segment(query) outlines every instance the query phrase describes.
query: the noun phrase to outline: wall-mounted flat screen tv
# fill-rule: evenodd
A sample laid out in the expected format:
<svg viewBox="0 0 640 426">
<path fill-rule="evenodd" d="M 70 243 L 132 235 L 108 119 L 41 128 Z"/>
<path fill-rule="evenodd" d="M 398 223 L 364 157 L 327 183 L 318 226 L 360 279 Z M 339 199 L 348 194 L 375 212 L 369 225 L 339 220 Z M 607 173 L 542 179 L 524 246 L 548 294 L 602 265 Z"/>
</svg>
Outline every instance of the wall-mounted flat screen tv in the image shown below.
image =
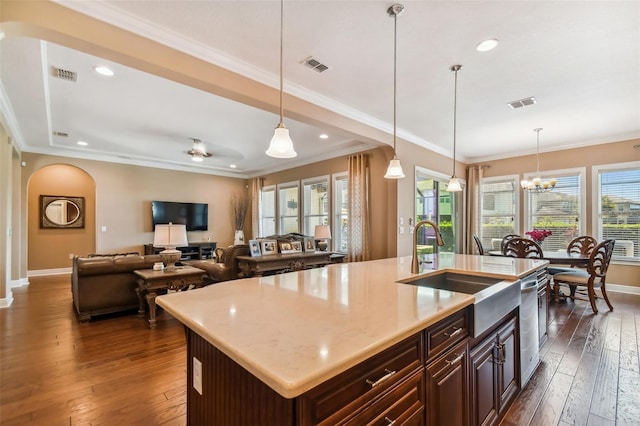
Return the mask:
<svg viewBox="0 0 640 426">
<path fill-rule="evenodd" d="M 152 214 L 154 229 L 156 224 L 166 224 L 170 223 L 186 225 L 186 231 L 204 231 L 208 230 L 208 204 L 204 203 L 189 203 L 161 201 L 152 201 Z"/>
</svg>

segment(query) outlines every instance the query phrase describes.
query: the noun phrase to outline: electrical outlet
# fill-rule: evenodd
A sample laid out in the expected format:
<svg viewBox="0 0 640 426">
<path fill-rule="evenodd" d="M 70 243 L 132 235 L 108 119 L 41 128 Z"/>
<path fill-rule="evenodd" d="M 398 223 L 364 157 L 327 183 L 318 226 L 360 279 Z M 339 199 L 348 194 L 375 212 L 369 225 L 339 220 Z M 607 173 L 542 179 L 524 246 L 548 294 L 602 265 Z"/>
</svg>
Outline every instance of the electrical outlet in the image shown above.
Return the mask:
<svg viewBox="0 0 640 426">
<path fill-rule="evenodd" d="M 403 235 L 405 232 L 405 230 L 403 226 L 400 226 L 399 229 L 399 234 Z"/>
<path fill-rule="evenodd" d="M 75 254 L 71 253 L 68 255 L 70 257 L 68 258 L 72 260 L 74 257 L 74 255 Z"/>
<path fill-rule="evenodd" d="M 196 391 L 202 396 L 202 363 L 195 357 L 193 357 L 193 386 Z"/>
</svg>

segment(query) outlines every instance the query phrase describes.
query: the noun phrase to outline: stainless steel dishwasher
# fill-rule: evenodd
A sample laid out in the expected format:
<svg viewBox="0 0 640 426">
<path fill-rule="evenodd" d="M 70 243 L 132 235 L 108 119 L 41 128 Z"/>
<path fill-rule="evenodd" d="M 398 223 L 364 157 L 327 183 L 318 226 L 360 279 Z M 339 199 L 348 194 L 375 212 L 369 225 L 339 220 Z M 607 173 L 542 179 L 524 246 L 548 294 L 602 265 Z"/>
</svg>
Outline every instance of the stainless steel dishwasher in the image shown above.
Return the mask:
<svg viewBox="0 0 640 426">
<path fill-rule="evenodd" d="M 538 271 L 536 271 L 521 280 L 520 324 L 521 380 L 521 387 L 524 387 L 534 372 L 539 362 L 538 305 L 537 293 L 539 276 Z"/>
</svg>

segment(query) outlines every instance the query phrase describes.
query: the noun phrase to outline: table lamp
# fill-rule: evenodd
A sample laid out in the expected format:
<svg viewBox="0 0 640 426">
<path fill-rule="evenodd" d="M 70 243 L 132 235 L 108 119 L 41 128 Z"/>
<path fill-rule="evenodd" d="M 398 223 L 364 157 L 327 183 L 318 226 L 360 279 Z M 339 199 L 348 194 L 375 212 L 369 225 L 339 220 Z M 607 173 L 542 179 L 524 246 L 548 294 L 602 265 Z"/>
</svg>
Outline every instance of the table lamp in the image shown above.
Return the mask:
<svg viewBox="0 0 640 426">
<path fill-rule="evenodd" d="M 315 227 L 314 238 L 319 241 L 317 242 L 317 246 L 320 251 L 326 251 L 328 247 L 328 239 L 331 239 L 331 233 L 329 225 L 316 225 Z"/>
<path fill-rule="evenodd" d="M 170 224 L 160 224 L 155 226 L 154 240 L 153 245 L 156 247 L 163 247 L 166 249 L 159 253 L 159 254 L 164 264 L 165 263 L 167 271 L 175 270 L 175 263 L 179 261 L 181 256 L 182 252 L 176 249 L 176 247 L 183 247 L 188 245 L 186 229 L 186 225 L 182 225 L 169 223 Z"/>
</svg>

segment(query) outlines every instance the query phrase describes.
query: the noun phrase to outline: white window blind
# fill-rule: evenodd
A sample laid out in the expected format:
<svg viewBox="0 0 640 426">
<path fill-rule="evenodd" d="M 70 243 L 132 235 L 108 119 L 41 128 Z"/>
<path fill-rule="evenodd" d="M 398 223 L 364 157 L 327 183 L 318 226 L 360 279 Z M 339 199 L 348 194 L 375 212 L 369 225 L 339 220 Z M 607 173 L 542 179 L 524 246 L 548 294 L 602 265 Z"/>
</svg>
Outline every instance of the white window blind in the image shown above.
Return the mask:
<svg viewBox="0 0 640 426">
<path fill-rule="evenodd" d="M 524 232 L 534 229 L 542 229 L 551 231 L 552 235 L 547 237 L 542 244 L 543 251 L 560 251 L 565 250 L 571 240 L 580 235 L 584 235 L 583 214 L 583 199 L 582 176 L 580 172 L 569 172 L 556 177 L 557 183 L 554 189 L 544 193 L 528 192 L 528 203 L 527 228 Z M 543 180 L 554 176 L 542 176 Z"/>
<path fill-rule="evenodd" d="M 483 246 L 487 250 L 499 250 L 502 238 L 506 235 L 513 234 L 517 234 L 518 195 L 516 191 L 520 190 L 517 177 L 507 177 L 505 178 L 499 178 L 483 179 L 480 186 L 479 203 L 478 207 L 480 211 L 479 217 L 480 221 L 479 236 Z"/>
<path fill-rule="evenodd" d="M 598 240 L 611 239 L 616 240 L 614 247 L 614 259 L 640 261 L 640 166 L 627 168 L 622 167 L 603 170 L 598 168 L 598 192 L 599 208 L 597 224 Z"/>
<path fill-rule="evenodd" d="M 303 213 L 303 234 L 309 236 L 314 236 L 315 225 L 329 225 L 329 219 L 330 200 L 329 195 L 329 180 L 327 176 L 319 178 L 307 179 L 303 181 L 303 200 L 304 204 Z"/>
<path fill-rule="evenodd" d="M 300 231 L 298 218 L 299 216 L 299 185 L 298 181 L 293 183 L 283 184 L 278 185 L 278 203 L 279 225 L 278 229 L 275 231 L 279 234 L 285 234 L 294 232 L 299 233 Z"/>
<path fill-rule="evenodd" d="M 276 233 L 275 227 L 276 223 L 275 200 L 275 186 L 263 187 L 260 192 L 259 215 L 260 218 L 259 223 L 259 235 L 263 237 L 273 235 Z"/>
<path fill-rule="evenodd" d="M 333 250 L 343 253 L 347 253 L 348 249 L 348 235 L 349 219 L 348 196 L 348 176 L 346 173 L 342 173 L 334 176 L 334 208 L 333 213 L 335 218 L 332 233 Z"/>
</svg>

